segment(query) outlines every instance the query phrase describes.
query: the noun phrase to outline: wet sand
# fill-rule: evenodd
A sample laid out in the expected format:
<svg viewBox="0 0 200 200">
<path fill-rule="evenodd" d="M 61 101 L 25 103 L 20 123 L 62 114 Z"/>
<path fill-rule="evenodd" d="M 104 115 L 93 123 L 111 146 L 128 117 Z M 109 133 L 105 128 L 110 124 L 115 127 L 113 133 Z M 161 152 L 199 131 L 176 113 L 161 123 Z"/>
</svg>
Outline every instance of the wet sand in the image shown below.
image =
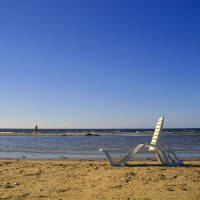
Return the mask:
<svg viewBox="0 0 200 200">
<path fill-rule="evenodd" d="M 138 134 L 140 133 L 132 132 L 100 132 L 70 132 L 64 133 L 60 132 L 54 133 L 49 133 L 39 132 L 35 134 L 36 133 L 20 132 L 0 132 L 0 136 L 106 136 L 123 135 L 131 135 Z M 149 132 L 151 131 L 147 132 L 143 132 L 143 133 L 148 134 L 153 134 L 153 132 Z"/>
<path fill-rule="evenodd" d="M 182 199 L 200 199 L 200 160 L 192 160 L 184 161 L 185 165 L 180 167 L 173 167 L 161 166 L 155 161 L 142 160 L 129 162 L 127 166 L 123 167 L 111 167 L 107 161 L 93 160 L 25 160 L 27 159 L 12 160 L 6 159 L 8 160 L 0 160 L 0 199 L 31 199 L 58 199 L 62 200 L 67 199 Z"/>
</svg>

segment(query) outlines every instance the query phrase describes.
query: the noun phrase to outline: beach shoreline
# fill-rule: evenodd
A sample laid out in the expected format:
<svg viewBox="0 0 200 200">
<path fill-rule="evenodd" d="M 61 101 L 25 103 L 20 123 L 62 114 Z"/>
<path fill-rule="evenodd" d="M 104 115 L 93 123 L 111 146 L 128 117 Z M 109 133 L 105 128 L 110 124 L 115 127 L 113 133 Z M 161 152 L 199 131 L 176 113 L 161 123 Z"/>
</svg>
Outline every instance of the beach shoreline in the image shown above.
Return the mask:
<svg viewBox="0 0 200 200">
<path fill-rule="evenodd" d="M 139 135 L 143 134 L 148 135 L 153 135 L 154 131 L 138 132 L 139 131 L 135 132 L 65 132 L 67 133 L 63 132 L 40 132 L 36 133 L 28 132 L 0 132 L 0 136 L 89 136 L 87 137 L 94 136 L 118 136 L 135 135 Z M 171 132 L 167 132 L 163 131 L 163 134 L 170 134 L 168 135 L 177 134 L 186 134 L 184 135 L 191 134 L 200 134 L 200 132 L 190 131 Z"/>
<path fill-rule="evenodd" d="M 190 160 L 184 161 L 184 166 L 176 167 L 162 166 L 157 161 L 151 160 L 133 160 L 129 162 L 127 166 L 121 167 L 112 167 L 106 160 L 83 160 L 69 159 L 65 160 L 25 159 L 0 159 L 0 199 L 58 199 L 62 200 L 67 199 L 149 199 L 175 199 L 200 199 L 200 160 Z"/>
<path fill-rule="evenodd" d="M 102 158 L 73 158 L 69 157 L 51 158 L 29 158 L 25 157 L 25 158 L 20 157 L 16 158 L 8 157 L 0 157 L 0 161 L 10 160 L 11 161 L 48 161 L 53 162 L 60 161 L 79 162 L 107 162 L 109 163 L 106 157 Z M 146 163 L 157 162 L 159 165 L 157 158 L 145 158 L 135 157 L 131 159 L 131 162 L 135 162 L 139 163 L 140 161 L 141 163 L 148 162 Z M 181 162 L 182 161 L 187 163 L 191 161 L 192 162 L 200 162 L 200 157 L 192 157 L 190 158 L 181 158 Z"/>
<path fill-rule="evenodd" d="M 138 132 L 140 133 L 132 132 L 99 132 L 66 132 L 67 133 L 63 132 L 40 132 L 36 133 L 24 132 L 0 132 L 0 136 L 89 136 L 87 137 L 94 136 L 112 136 L 129 135 L 147 134 L 153 134 L 153 132 Z"/>
</svg>

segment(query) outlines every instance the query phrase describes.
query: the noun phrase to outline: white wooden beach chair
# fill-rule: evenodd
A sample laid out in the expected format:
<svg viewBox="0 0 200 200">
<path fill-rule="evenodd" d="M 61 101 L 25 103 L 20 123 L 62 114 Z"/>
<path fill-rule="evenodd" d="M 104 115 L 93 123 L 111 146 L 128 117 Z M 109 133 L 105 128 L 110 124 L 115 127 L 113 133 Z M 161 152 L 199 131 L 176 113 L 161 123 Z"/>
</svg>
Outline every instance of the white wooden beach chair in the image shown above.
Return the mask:
<svg viewBox="0 0 200 200">
<path fill-rule="evenodd" d="M 171 148 L 166 145 L 162 144 L 159 138 L 160 134 L 162 131 L 164 121 L 164 117 L 160 117 L 158 120 L 152 139 L 151 143 L 149 144 L 139 144 L 136 148 L 131 150 L 113 149 L 99 149 L 99 151 L 104 152 L 107 158 L 111 165 L 112 166 L 124 166 L 136 153 L 141 152 L 147 152 L 154 153 L 156 156 L 161 165 L 175 166 L 179 166 L 183 164 L 182 161 L 180 161 L 175 153 Z M 112 153 L 116 154 L 117 153 L 125 153 L 125 156 L 119 161 L 114 161 L 111 156 Z"/>
</svg>

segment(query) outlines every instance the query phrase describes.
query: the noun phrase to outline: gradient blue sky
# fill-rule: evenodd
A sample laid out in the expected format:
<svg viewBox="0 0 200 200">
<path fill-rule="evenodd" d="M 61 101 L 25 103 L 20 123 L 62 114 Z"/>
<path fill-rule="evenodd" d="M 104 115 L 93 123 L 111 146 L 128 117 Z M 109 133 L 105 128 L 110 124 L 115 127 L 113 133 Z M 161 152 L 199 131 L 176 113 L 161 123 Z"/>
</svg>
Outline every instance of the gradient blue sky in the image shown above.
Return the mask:
<svg viewBox="0 0 200 200">
<path fill-rule="evenodd" d="M 0 128 L 33 128 L 37 122 L 39 128 L 153 128 L 158 118 L 163 115 L 165 116 L 165 127 L 172 128 L 181 127 L 185 128 L 200 127 L 200 1 L 188 0 L 78 0 L 0 0 Z"/>
</svg>

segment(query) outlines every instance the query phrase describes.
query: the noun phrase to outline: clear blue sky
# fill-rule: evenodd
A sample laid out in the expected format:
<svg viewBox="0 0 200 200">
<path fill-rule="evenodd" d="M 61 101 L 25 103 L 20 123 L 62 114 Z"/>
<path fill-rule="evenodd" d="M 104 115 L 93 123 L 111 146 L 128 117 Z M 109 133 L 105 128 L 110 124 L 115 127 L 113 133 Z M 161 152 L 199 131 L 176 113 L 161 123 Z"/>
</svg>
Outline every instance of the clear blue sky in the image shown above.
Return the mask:
<svg viewBox="0 0 200 200">
<path fill-rule="evenodd" d="M 154 128 L 158 117 L 165 115 L 165 127 L 171 128 L 182 127 L 200 127 L 200 1 L 195 0 L 89 0 L 0 0 L 0 128 L 33 128 L 37 122 L 39 128 Z"/>
</svg>

